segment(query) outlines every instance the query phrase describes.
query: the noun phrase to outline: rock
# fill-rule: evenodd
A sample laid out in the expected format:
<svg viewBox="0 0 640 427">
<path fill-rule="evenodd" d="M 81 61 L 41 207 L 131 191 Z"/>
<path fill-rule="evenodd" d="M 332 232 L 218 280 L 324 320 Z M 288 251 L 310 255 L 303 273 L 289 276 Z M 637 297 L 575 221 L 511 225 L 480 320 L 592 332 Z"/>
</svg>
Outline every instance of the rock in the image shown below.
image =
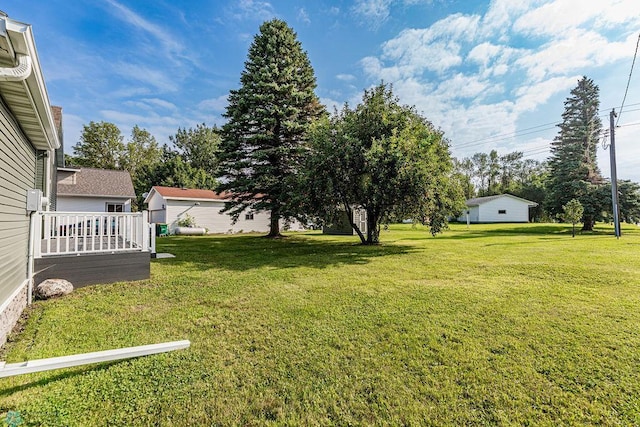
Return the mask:
<svg viewBox="0 0 640 427">
<path fill-rule="evenodd" d="M 35 287 L 34 294 L 37 299 L 48 299 L 52 298 L 59 297 L 69 294 L 73 291 L 73 285 L 69 281 L 62 279 L 46 279 Z"/>
</svg>

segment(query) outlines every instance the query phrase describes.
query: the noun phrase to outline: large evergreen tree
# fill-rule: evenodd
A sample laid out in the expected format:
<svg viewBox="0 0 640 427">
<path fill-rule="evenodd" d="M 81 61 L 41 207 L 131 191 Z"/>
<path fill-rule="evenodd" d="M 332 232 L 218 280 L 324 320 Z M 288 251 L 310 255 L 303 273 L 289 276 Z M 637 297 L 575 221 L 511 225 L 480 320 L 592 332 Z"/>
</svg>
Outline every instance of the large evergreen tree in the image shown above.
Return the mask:
<svg viewBox="0 0 640 427">
<path fill-rule="evenodd" d="M 594 84 L 593 80 L 583 77 L 572 91 L 564 104 L 565 109 L 562 115 L 562 122 L 558 125 L 560 129 L 558 134 L 551 145 L 551 157 L 549 161 L 549 171 L 548 192 L 546 204 L 548 211 L 553 215 L 561 214 L 563 205 L 567 204 L 571 199 L 578 199 L 584 208 L 583 219 L 583 230 L 592 230 L 595 222 L 600 218 L 603 208 L 603 203 L 601 187 L 603 180 L 598 169 L 596 160 L 597 144 L 601 135 L 602 124 L 598 115 L 599 105 L 599 87 Z"/>
<path fill-rule="evenodd" d="M 225 117 L 229 120 L 222 128 L 223 140 L 220 149 L 220 176 L 224 178 L 218 190 L 232 192 L 235 198 L 226 209 L 235 219 L 247 208 L 256 211 L 270 211 L 271 218 L 269 237 L 280 236 L 279 219 L 294 217 L 299 209 L 295 201 L 298 188 L 298 175 L 302 165 L 305 141 L 309 125 L 323 114 L 324 110 L 314 92 L 316 81 L 313 69 L 294 31 L 282 20 L 275 19 L 262 24 L 250 47 L 247 60 L 240 79 L 241 89 L 231 91 Z"/>
</svg>

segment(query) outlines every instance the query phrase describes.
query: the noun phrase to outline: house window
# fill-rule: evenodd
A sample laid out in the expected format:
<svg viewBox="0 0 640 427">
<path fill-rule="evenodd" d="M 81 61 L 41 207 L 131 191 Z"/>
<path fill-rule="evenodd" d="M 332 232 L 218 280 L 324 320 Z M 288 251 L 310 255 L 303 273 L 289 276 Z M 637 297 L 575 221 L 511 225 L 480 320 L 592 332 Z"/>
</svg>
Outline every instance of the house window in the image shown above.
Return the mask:
<svg viewBox="0 0 640 427">
<path fill-rule="evenodd" d="M 498 214 L 506 214 L 506 210 L 498 210 Z"/>
<path fill-rule="evenodd" d="M 252 213 L 249 213 L 245 214 L 245 220 L 254 220 L 254 214 Z"/>
<path fill-rule="evenodd" d="M 114 212 L 118 213 L 120 212 L 124 212 L 124 204 L 120 203 L 107 203 L 106 206 L 106 212 Z"/>
</svg>

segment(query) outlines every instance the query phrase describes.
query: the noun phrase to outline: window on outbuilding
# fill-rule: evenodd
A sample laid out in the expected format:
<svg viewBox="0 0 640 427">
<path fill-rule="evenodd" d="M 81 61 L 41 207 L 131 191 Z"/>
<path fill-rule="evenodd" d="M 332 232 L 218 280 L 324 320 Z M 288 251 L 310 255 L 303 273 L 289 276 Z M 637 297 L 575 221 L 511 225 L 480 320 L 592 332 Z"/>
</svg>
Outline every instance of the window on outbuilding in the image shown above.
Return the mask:
<svg viewBox="0 0 640 427">
<path fill-rule="evenodd" d="M 106 206 L 106 212 L 115 212 L 117 213 L 124 212 L 124 204 L 118 203 L 107 203 Z"/>
<path fill-rule="evenodd" d="M 505 214 L 507 213 L 506 210 L 502 209 L 500 210 L 498 210 L 498 214 Z"/>
<path fill-rule="evenodd" d="M 254 214 L 252 213 L 248 213 L 246 214 L 245 215 L 245 220 L 253 220 L 254 218 Z"/>
</svg>

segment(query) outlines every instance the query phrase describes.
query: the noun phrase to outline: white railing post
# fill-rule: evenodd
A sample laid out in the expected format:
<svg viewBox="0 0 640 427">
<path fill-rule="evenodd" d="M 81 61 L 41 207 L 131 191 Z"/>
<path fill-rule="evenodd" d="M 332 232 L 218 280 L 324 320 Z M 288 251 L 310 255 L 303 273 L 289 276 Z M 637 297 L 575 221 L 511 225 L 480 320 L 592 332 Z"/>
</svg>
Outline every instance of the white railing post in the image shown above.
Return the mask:
<svg viewBox="0 0 640 427">
<path fill-rule="evenodd" d="M 106 213 L 84 212 L 42 212 L 34 215 L 34 226 L 38 228 L 32 233 L 37 240 L 34 244 L 32 251 L 34 257 L 90 253 L 105 253 L 129 251 L 146 251 L 155 250 L 155 244 L 152 240 L 147 212 L 134 213 Z"/>
<path fill-rule="evenodd" d="M 148 234 L 150 237 L 151 244 L 150 245 L 150 251 L 152 254 L 156 254 L 156 238 L 155 227 L 155 223 L 149 223 L 149 227 Z"/>
<path fill-rule="evenodd" d="M 33 254 L 34 258 L 41 258 L 42 252 L 42 233 L 43 221 L 46 217 L 39 212 L 34 212 L 32 215 L 36 216 L 33 218 L 34 224 L 31 238 L 33 243 Z"/>
<path fill-rule="evenodd" d="M 147 211 L 141 211 L 140 214 L 140 233 L 141 237 L 142 251 L 148 252 L 150 246 L 148 229 L 149 227 Z"/>
</svg>

